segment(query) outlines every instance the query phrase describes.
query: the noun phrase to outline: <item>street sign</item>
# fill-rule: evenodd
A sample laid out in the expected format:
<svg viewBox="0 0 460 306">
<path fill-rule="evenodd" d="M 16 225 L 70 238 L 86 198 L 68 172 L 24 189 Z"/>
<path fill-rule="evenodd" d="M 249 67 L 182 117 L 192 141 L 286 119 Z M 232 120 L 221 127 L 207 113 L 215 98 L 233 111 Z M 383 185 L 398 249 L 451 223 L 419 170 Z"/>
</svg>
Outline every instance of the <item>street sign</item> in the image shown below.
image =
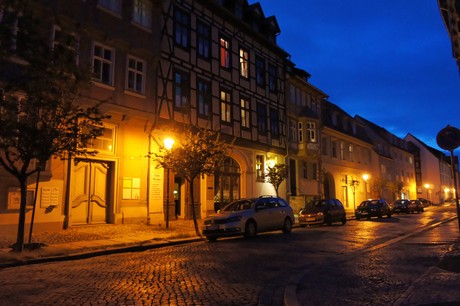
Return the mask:
<svg viewBox="0 0 460 306">
<path fill-rule="evenodd" d="M 458 147 L 460 146 L 460 131 L 458 128 L 448 125 L 448 126 L 444 128 L 437 134 L 436 141 L 440 148 L 450 151 L 454 150 Z"/>
</svg>

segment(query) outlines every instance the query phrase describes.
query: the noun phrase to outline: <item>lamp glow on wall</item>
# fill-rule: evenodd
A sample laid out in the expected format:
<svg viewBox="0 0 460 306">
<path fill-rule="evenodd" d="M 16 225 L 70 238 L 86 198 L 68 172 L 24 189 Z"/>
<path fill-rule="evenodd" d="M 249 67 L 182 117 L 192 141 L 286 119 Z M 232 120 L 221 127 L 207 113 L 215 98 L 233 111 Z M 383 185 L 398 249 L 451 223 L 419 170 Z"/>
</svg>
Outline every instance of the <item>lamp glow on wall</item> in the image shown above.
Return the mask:
<svg viewBox="0 0 460 306">
<path fill-rule="evenodd" d="M 166 167 L 167 173 L 167 178 L 166 189 L 167 187 L 166 194 L 166 228 L 169 228 L 169 212 L 170 206 L 169 208 L 170 196 L 170 168 L 168 167 Z M 168 137 L 164 139 L 164 147 L 170 152 L 174 144 L 174 140 L 171 138 Z"/>
<path fill-rule="evenodd" d="M 369 178 L 369 175 L 367 174 L 363 174 L 362 177 L 364 181 L 365 185 L 364 183 L 365 191 L 365 196 L 366 200 L 368 198 L 367 189 L 367 182 Z"/>
<path fill-rule="evenodd" d="M 427 200 L 431 200 L 429 198 L 429 194 L 430 184 L 427 183 L 423 186 L 426 188 L 426 192 Z"/>
</svg>

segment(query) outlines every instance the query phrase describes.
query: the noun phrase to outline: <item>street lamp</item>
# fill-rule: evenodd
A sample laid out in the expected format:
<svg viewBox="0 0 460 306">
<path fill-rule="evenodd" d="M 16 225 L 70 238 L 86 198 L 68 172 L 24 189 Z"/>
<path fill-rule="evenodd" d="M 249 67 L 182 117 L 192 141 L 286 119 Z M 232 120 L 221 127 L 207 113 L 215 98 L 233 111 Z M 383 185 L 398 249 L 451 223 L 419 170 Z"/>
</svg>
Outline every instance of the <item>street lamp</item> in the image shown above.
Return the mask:
<svg viewBox="0 0 460 306">
<path fill-rule="evenodd" d="M 166 228 L 169 228 L 169 211 L 170 191 L 170 169 L 168 165 L 166 165 L 167 173 L 167 178 L 166 189 L 167 187 L 166 194 Z M 168 137 L 169 138 L 164 139 L 164 147 L 170 152 L 174 144 L 174 140 L 173 139 Z"/>
<path fill-rule="evenodd" d="M 362 179 L 363 177 L 364 182 L 365 192 L 365 199 L 369 198 L 367 196 L 367 180 L 369 179 L 369 175 L 367 174 L 363 174 Z"/>
</svg>

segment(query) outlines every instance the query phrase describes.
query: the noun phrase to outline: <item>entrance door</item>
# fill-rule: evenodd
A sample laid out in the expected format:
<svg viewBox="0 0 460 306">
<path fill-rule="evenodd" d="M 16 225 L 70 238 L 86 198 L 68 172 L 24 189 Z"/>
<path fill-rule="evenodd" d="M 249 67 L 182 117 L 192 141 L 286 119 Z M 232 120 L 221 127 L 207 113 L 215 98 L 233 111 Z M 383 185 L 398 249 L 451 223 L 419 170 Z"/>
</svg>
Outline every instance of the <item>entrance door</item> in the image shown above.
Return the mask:
<svg viewBox="0 0 460 306">
<path fill-rule="evenodd" d="M 108 219 L 108 209 L 107 200 L 109 163 L 101 161 L 76 161 L 76 165 L 74 169 L 73 178 L 73 197 L 71 211 L 71 221 L 73 225 L 82 224 L 96 224 L 107 223 Z"/>
</svg>

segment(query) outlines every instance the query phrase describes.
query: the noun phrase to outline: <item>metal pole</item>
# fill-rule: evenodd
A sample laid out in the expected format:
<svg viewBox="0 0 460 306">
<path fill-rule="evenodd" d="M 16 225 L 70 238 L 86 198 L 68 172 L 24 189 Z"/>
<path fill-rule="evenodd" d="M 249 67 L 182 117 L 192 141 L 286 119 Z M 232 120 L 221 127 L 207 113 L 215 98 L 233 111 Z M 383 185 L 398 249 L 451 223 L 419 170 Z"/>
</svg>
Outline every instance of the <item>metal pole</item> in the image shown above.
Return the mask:
<svg viewBox="0 0 460 306">
<path fill-rule="evenodd" d="M 452 174 L 454 182 L 454 188 L 456 205 L 457 213 L 457 217 L 459 230 L 460 232 L 460 207 L 458 194 L 457 177 L 455 167 L 454 159 L 453 150 L 450 150 L 451 158 L 451 164 Z"/>
<path fill-rule="evenodd" d="M 167 171 L 167 188 L 166 205 L 166 228 L 169 228 L 169 195 L 170 175 L 170 170 L 168 166 Z"/>
</svg>

